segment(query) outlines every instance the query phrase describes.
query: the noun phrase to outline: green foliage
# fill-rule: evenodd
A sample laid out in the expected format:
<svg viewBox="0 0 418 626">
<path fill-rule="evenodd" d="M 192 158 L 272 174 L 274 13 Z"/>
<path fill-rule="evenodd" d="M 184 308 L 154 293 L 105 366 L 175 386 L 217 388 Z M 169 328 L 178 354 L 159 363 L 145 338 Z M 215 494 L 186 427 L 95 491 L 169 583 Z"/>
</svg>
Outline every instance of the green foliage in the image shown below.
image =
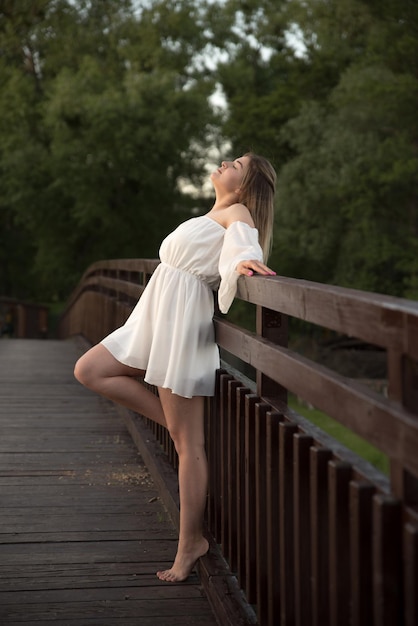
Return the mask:
<svg viewBox="0 0 418 626">
<path fill-rule="evenodd" d="M 272 265 L 281 274 L 418 298 L 418 223 L 417 182 L 418 4 L 411 1 L 381 0 L 161 0 L 134 2 L 130 0 L 23 0 L 19 3 L 3 0 L 0 4 L 0 247 L 0 293 L 43 298 L 65 297 L 89 263 L 103 257 L 156 256 L 161 238 L 197 206 L 204 210 L 208 203 L 204 196 L 184 194 L 183 182 L 200 187 L 209 149 L 238 154 L 251 149 L 270 157 L 279 172 L 277 219 Z M 211 109 L 209 98 L 217 82 L 225 95 L 226 107 L 221 116 Z"/>
<path fill-rule="evenodd" d="M 401 296 L 414 297 L 410 278 L 417 273 L 416 240 L 418 232 L 418 214 L 416 204 L 416 182 L 418 171 L 418 159 L 412 138 L 418 136 L 414 110 L 418 92 L 418 82 L 408 75 L 397 75 L 382 66 L 352 66 L 345 73 L 325 104 L 312 103 L 305 105 L 299 117 L 289 122 L 283 131 L 297 154 L 282 170 L 280 179 L 282 227 L 277 236 L 287 264 L 287 272 L 313 279 Z M 306 276 L 305 265 L 309 268 Z"/>
<path fill-rule="evenodd" d="M 87 265 L 101 258 L 120 257 L 155 257 L 162 237 L 187 214 L 188 200 L 183 204 L 179 178 L 197 180 L 202 170 L 202 154 L 207 143 L 207 129 L 214 119 L 208 103 L 212 87 L 206 75 L 197 76 L 191 62 L 206 41 L 194 20 L 198 18 L 192 2 L 154 2 L 135 14 L 134 4 L 128 1 L 70 2 L 52 0 L 32 3 L 32 11 L 22 4 L 2 3 L 0 11 L 0 169 L 3 181 L 0 205 L 7 218 L 0 226 L 1 237 L 7 237 L 11 228 L 15 239 L 23 229 L 30 244 L 13 255 L 4 250 L 0 281 L 1 292 L 16 295 L 19 282 L 12 279 L 24 266 L 28 254 L 30 270 L 19 288 L 20 295 L 36 295 L 40 298 L 65 297 Z"/>
<path fill-rule="evenodd" d="M 418 141 L 416 106 L 418 93 L 418 9 L 416 3 L 409 2 L 352 0 L 315 0 L 288 2 L 240 2 L 230 0 L 225 3 L 225 14 L 234 34 L 228 49 L 228 59 L 219 66 L 218 75 L 228 100 L 228 113 L 223 130 L 231 140 L 234 154 L 250 148 L 273 158 L 279 172 L 277 220 L 272 265 L 282 274 L 408 297 L 417 297 L 418 271 L 418 205 L 417 201 Z M 288 36 L 296 36 L 296 47 Z"/>
</svg>

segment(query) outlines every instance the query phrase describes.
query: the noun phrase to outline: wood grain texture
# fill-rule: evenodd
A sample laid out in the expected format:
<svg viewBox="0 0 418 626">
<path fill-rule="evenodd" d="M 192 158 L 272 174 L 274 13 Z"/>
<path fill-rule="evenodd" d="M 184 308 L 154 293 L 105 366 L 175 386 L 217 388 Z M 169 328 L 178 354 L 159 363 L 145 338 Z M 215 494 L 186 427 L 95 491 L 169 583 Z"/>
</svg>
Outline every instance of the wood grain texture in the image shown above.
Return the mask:
<svg viewBox="0 0 418 626">
<path fill-rule="evenodd" d="M 115 407 L 81 387 L 73 378 L 72 369 L 79 352 L 74 342 L 3 339 L 0 344 L 0 623 L 4 626 L 42 624 L 120 626 L 162 624 L 167 626 L 188 625 L 215 626 L 217 622 L 195 574 L 185 583 L 176 585 L 162 583 L 155 575 L 156 570 L 170 566 L 176 550 L 177 532 L 160 499 L 156 487 Z"/>
</svg>

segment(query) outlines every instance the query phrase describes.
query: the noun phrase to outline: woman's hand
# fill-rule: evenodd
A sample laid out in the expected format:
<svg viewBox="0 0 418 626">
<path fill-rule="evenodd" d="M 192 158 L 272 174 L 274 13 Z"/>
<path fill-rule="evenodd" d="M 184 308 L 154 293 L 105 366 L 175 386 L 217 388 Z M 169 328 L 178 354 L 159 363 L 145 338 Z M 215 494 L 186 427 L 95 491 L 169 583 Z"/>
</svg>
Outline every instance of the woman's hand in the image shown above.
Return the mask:
<svg viewBox="0 0 418 626">
<path fill-rule="evenodd" d="M 263 275 L 276 275 L 276 272 L 271 269 L 264 264 L 260 261 L 254 260 L 246 260 L 238 263 L 236 270 L 239 274 L 242 274 L 247 276 L 251 276 L 255 273 Z"/>
</svg>

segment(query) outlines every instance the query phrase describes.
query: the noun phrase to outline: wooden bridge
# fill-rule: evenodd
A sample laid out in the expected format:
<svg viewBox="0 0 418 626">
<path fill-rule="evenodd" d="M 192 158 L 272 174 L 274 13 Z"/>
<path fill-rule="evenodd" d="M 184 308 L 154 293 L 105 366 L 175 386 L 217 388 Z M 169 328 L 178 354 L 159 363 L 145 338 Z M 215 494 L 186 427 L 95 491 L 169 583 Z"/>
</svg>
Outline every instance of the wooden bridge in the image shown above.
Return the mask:
<svg viewBox="0 0 418 626">
<path fill-rule="evenodd" d="M 256 327 L 253 333 L 216 317 L 217 340 L 229 361 L 230 355 L 255 369 L 254 381 L 224 363 L 218 374 L 216 396 L 206 404 L 207 446 L 211 473 L 207 512 L 208 535 L 211 539 L 211 555 L 200 560 L 197 579 L 173 588 L 171 600 L 163 598 L 165 587 L 152 579 L 145 597 L 138 581 L 148 577 L 152 560 L 165 561 L 174 540 L 173 530 L 164 516 L 164 509 L 177 524 L 176 454 L 165 430 L 137 415 L 101 402 L 101 409 L 90 416 L 92 397 L 85 392 L 75 400 L 73 382 L 67 391 L 81 411 L 70 428 L 65 402 L 55 405 L 53 421 L 43 417 L 36 427 L 38 437 L 24 453 L 19 453 L 19 436 L 13 444 L 13 436 L 26 430 L 31 437 L 38 409 L 26 412 L 20 432 L 11 411 L 1 449 L 11 452 L 1 466 L 5 492 L 18 517 L 4 521 L 8 545 L 3 547 L 3 624 L 40 624 L 58 618 L 57 624 L 211 624 L 215 618 L 221 626 L 256 624 L 268 626 L 417 626 L 418 614 L 418 303 L 405 300 L 286 278 L 240 278 L 238 297 L 256 306 Z M 55 346 L 55 358 L 39 362 L 32 381 L 21 374 L 18 364 L 6 371 L 6 382 L 19 378 L 23 403 L 36 396 L 36 375 L 54 378 L 66 350 L 81 336 L 93 343 L 124 322 L 157 264 L 154 260 L 121 260 L 97 263 L 88 270 L 70 300 L 60 328 L 62 342 L 43 342 Z M 288 348 L 288 317 L 376 346 L 386 354 L 387 397 Z M 319 408 L 384 452 L 390 460 L 390 473 L 387 478 L 287 406 L 287 391 Z M 128 519 L 135 500 L 141 503 L 140 509 L 164 518 L 160 541 L 151 542 L 143 560 L 138 557 L 139 528 Z M 143 472 L 153 482 L 113 490 L 104 477 L 114 463 L 127 463 L 128 473 Z M 67 438 L 57 431 L 46 447 L 54 461 L 49 474 L 36 476 L 34 449 L 42 449 L 43 439 L 62 412 Z M 69 519 L 54 510 L 52 499 L 69 486 L 67 508 L 80 497 L 80 518 L 71 532 Z M 146 471 L 114 417 L 116 412 L 124 421 L 146 464 Z M 120 511 L 126 497 L 126 526 L 99 525 Z M 50 524 L 41 521 L 35 498 L 46 493 Z M 78 597 L 80 614 L 66 615 L 60 603 Z M 41 545 L 48 532 L 57 533 L 57 553 L 52 542 L 41 559 Z M 105 445 L 92 453 L 90 435 L 81 443 L 84 428 Z M 127 457 L 119 456 L 109 442 L 116 432 Z M 45 613 L 37 612 L 45 588 L 52 589 Z M 42 380 L 43 398 L 54 396 L 57 387 Z M 181 603 L 196 607 L 190 618 L 186 608 L 177 620 L 175 613 Z M 87 547 L 81 558 L 80 546 L 66 547 L 78 537 Z M 70 571 L 57 575 L 65 555 Z M 110 574 L 100 567 L 101 562 L 111 563 Z M 34 616 L 24 618 L 26 601 Z M 108 615 L 102 590 L 108 589 Z M 91 468 L 92 480 L 86 480 L 85 470 Z M 103 423 L 103 435 L 98 433 L 100 419 Z M 71 584 L 62 587 L 62 576 Z M 158 493 L 166 509 L 155 499 Z M 200 596 L 203 588 L 209 604 Z M 81 602 L 88 611 L 82 616 Z M 128 598 L 122 602 L 121 588 Z"/>
<path fill-rule="evenodd" d="M 166 585 L 157 579 L 155 572 L 170 565 L 176 550 L 176 530 L 160 498 L 154 482 L 116 409 L 112 404 L 85 390 L 72 377 L 73 364 L 83 349 L 78 341 L 3 339 L 0 343 L 0 608 L 0 625 L 5 626 L 75 626 L 153 626 L 157 623 L 169 626 L 197 625 L 216 626 L 216 619 L 195 573 L 185 585 Z"/>
</svg>

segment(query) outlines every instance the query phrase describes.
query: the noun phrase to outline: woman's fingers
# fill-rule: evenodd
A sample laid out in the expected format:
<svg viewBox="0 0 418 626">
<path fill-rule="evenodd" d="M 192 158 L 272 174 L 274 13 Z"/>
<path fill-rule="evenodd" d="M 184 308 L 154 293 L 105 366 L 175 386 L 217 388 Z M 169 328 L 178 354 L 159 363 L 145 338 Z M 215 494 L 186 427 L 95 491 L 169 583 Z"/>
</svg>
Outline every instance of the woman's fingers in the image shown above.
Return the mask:
<svg viewBox="0 0 418 626">
<path fill-rule="evenodd" d="M 276 272 L 261 262 L 256 260 L 248 260 L 239 262 L 237 266 L 236 271 L 241 274 L 250 276 L 254 274 L 254 272 L 264 275 L 276 275 Z"/>
</svg>

